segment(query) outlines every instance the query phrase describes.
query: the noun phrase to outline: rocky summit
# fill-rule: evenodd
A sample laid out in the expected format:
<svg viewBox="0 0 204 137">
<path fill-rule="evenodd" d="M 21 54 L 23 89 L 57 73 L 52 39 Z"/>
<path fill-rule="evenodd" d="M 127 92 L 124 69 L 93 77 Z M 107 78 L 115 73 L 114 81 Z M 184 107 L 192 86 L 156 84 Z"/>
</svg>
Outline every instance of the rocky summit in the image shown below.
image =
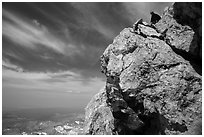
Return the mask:
<svg viewBox="0 0 204 137">
<path fill-rule="evenodd" d="M 105 88 L 93 98 L 86 108 L 85 125 L 84 130 L 85 134 L 124 135 L 136 134 L 141 135 L 147 134 L 152 135 L 163 135 L 202 134 L 202 62 L 202 44 L 202 3 L 175 3 L 171 6 L 166 8 L 160 20 L 155 24 L 149 24 L 140 20 L 135 23 L 133 28 L 125 28 L 120 33 L 106 49 L 101 57 L 101 71 L 105 74 L 107 79 Z"/>
</svg>

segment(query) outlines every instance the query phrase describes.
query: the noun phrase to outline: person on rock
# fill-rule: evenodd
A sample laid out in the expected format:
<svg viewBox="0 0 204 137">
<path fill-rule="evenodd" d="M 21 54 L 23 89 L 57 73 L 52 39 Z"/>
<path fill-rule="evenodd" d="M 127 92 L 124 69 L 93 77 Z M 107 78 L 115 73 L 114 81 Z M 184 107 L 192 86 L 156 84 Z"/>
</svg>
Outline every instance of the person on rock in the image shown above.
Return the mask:
<svg viewBox="0 0 204 137">
<path fill-rule="evenodd" d="M 151 23 L 152 25 L 157 23 L 161 18 L 160 15 L 157 14 L 152 11 L 151 13 L 150 11 L 151 17 Z"/>
</svg>

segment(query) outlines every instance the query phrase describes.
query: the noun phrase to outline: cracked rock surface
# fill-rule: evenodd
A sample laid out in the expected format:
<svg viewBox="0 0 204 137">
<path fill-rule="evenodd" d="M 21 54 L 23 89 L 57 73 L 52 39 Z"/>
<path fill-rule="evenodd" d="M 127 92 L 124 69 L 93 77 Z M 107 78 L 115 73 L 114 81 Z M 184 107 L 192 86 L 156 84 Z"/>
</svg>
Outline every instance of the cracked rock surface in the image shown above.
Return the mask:
<svg viewBox="0 0 204 137">
<path fill-rule="evenodd" d="M 126 28 L 114 39 L 113 43 L 108 46 L 101 57 L 101 66 L 102 72 L 107 76 L 106 87 L 103 92 L 94 97 L 87 107 L 86 112 L 86 134 L 151 134 L 167 134 L 171 135 L 184 134 L 201 134 L 202 118 L 202 76 L 192 64 L 198 63 L 185 57 L 191 55 L 199 58 L 199 52 L 194 53 L 189 49 L 194 40 L 195 30 L 192 26 L 180 24 L 172 17 L 176 13 L 174 10 L 175 6 L 183 7 L 174 2 L 174 5 L 166 10 L 161 20 L 153 27 L 145 23 L 140 22 L 134 31 L 133 28 Z M 184 17 L 185 13 L 179 13 Z M 196 43 L 200 43 L 198 39 L 196 39 Z M 194 10 L 198 8 L 190 8 Z M 178 35 L 173 33 L 174 32 L 178 33 Z"/>
</svg>

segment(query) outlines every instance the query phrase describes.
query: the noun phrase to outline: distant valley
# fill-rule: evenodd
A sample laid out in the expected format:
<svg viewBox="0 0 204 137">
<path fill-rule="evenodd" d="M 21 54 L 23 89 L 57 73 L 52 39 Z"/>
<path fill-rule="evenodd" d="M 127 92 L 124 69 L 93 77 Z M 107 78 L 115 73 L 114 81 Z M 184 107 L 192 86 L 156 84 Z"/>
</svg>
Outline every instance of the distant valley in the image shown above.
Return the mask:
<svg viewBox="0 0 204 137">
<path fill-rule="evenodd" d="M 16 111 L 3 112 L 2 119 L 2 134 L 5 135 L 71 135 L 82 134 L 83 130 L 84 113 L 83 110 L 77 109 L 54 108 L 43 109 L 39 108 L 41 109 L 24 109 Z"/>
</svg>

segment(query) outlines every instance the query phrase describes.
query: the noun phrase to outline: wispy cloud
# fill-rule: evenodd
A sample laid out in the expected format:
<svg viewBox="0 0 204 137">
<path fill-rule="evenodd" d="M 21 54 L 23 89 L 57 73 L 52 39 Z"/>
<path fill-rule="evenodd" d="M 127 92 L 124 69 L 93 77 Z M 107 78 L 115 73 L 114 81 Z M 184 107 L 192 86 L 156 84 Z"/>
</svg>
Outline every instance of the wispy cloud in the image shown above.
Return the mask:
<svg viewBox="0 0 204 137">
<path fill-rule="evenodd" d="M 75 48 L 77 47 L 75 46 L 70 43 L 61 39 L 56 36 L 51 32 L 50 32 L 48 28 L 35 19 L 31 20 L 22 17 L 4 9 L 3 10 L 3 17 L 5 18 L 2 23 L 3 32 L 3 36 L 5 36 L 14 42 L 21 46 L 32 49 L 36 50 L 39 49 L 39 46 L 44 46 L 64 55 L 70 55 L 75 53 L 79 50 Z"/>
<path fill-rule="evenodd" d="M 96 15 L 100 13 L 100 12 L 98 12 L 97 5 L 93 3 L 89 4 L 85 3 L 71 3 L 72 6 L 83 14 L 83 20 L 82 17 L 75 17 L 77 18 L 77 22 L 81 25 L 82 28 L 93 29 L 104 36 L 109 39 L 114 37 L 115 35 L 115 33 L 113 29 L 108 27 L 107 25 L 102 23 L 103 22 L 99 21 L 103 19 L 98 17 L 100 16 Z M 102 15 L 104 13 L 102 12 L 101 12 Z"/>
<path fill-rule="evenodd" d="M 11 63 L 10 62 L 10 61 L 5 58 L 2 60 L 2 66 L 7 69 L 13 70 L 14 71 L 21 72 L 24 70 L 22 68 Z"/>
<path fill-rule="evenodd" d="M 3 69 L 2 75 L 3 79 L 3 86 L 4 88 L 8 87 L 12 87 L 17 89 L 26 90 L 29 92 L 30 90 L 34 90 L 42 92 L 46 92 L 65 93 L 69 93 L 76 94 L 80 93 L 84 94 L 92 92 L 96 92 L 104 85 L 104 81 L 103 81 L 99 78 L 91 78 L 87 80 L 90 81 L 86 83 L 86 86 L 83 81 L 83 80 L 88 81 L 86 80 L 81 75 L 71 71 L 63 71 L 55 73 L 48 72 L 46 73 L 26 72 L 23 72 L 23 69 L 13 64 L 3 61 L 3 65 L 7 67 L 5 67 Z M 16 69 L 17 71 L 13 71 Z M 20 70 L 22 71 L 18 71 L 18 70 Z"/>
<path fill-rule="evenodd" d="M 47 4 L 35 3 L 25 3 L 21 4 L 14 4 L 17 8 L 12 10 L 13 8 L 3 7 L 3 34 L 3 56 L 11 62 L 20 66 L 27 71 L 38 71 L 40 72 L 72 69 L 79 70 L 84 74 L 88 72 L 92 75 L 98 73 L 98 77 L 100 74 L 100 64 L 97 63 L 103 51 L 107 45 L 111 43 L 112 40 L 123 27 L 119 25 L 124 23 L 120 17 L 113 9 L 113 5 L 108 12 L 108 4 L 102 3 L 103 4 L 91 3 L 62 3 L 58 4 L 52 3 Z M 19 8 L 22 6 L 25 7 L 29 7 L 28 12 L 24 14 L 24 9 Z M 116 19 L 121 19 L 121 23 Z M 104 6 L 105 10 L 101 10 Z M 28 65 L 31 61 L 32 65 Z M 6 4 L 9 6 L 13 4 Z M 23 60 L 19 59 L 23 57 Z"/>
</svg>

